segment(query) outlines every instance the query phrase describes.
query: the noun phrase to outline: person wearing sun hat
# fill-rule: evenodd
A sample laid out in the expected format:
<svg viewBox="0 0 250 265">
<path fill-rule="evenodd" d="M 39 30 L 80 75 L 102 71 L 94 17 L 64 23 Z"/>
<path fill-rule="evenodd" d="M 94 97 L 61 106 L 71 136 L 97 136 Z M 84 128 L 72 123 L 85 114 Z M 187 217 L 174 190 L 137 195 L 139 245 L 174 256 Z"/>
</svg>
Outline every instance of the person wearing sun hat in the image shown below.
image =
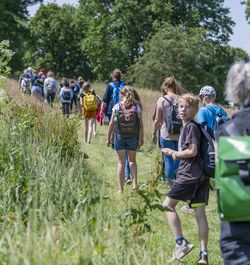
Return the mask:
<svg viewBox="0 0 250 265">
<path fill-rule="evenodd" d="M 215 102 L 216 96 L 216 91 L 214 87 L 207 85 L 200 89 L 199 96 L 200 99 L 203 106 L 199 110 L 197 116 L 197 122 L 205 126 L 205 125 L 214 130 L 214 131 L 218 129 L 218 122 L 220 118 L 220 122 L 221 121 L 229 119 L 227 114 L 222 107 L 218 106 Z"/>
</svg>

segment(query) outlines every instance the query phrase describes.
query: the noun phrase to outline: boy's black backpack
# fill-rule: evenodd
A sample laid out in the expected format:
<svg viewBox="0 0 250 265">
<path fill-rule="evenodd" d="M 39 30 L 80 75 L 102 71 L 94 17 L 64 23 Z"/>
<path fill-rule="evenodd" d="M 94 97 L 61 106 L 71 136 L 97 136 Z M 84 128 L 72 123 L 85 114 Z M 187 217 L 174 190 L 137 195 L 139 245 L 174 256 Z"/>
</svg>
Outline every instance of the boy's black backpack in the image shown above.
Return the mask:
<svg viewBox="0 0 250 265">
<path fill-rule="evenodd" d="M 178 106 L 177 104 L 173 104 L 167 97 L 164 97 L 165 101 L 166 99 L 170 105 L 167 109 L 165 117 L 165 121 L 168 133 L 171 134 L 179 134 L 182 126 L 182 121 L 179 116 L 178 110 Z"/>
<path fill-rule="evenodd" d="M 71 95 L 70 91 L 64 91 L 63 94 L 63 100 L 69 101 L 71 99 Z"/>
<path fill-rule="evenodd" d="M 205 126 L 205 127 L 198 123 L 194 121 L 192 122 L 200 129 L 201 133 L 201 135 L 200 150 L 199 150 L 202 162 L 202 166 L 205 177 L 206 176 L 210 178 L 214 178 L 215 170 L 215 148 L 214 133 L 212 129 L 207 126 Z"/>
</svg>

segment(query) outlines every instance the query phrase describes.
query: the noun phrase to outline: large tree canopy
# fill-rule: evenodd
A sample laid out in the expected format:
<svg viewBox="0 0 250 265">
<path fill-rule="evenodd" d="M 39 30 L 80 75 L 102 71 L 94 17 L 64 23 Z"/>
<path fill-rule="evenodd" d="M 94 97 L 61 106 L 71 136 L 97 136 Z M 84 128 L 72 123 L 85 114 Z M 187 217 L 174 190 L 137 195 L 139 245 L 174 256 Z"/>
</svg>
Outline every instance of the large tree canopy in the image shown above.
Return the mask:
<svg viewBox="0 0 250 265">
<path fill-rule="evenodd" d="M 32 62 L 33 65 L 37 67 L 43 66 L 54 71 L 60 75 L 64 75 L 69 77 L 79 75 L 84 71 L 85 75 L 89 74 L 89 66 L 81 49 L 81 41 L 84 35 L 80 30 L 76 7 L 69 5 L 64 5 L 61 7 L 53 3 L 46 5 L 41 5 L 35 16 L 31 20 L 30 24 L 31 42 L 29 43 L 30 48 L 25 57 L 26 61 Z"/>
<path fill-rule="evenodd" d="M 154 34 L 145 46 L 145 53 L 134 65 L 130 67 L 128 78 L 139 86 L 154 89 L 160 88 L 163 79 L 167 76 L 174 76 L 181 81 L 183 85 L 186 89 L 194 91 L 200 87 L 203 84 L 208 82 L 209 78 L 208 65 L 214 53 L 213 43 L 204 40 L 204 31 L 197 29 L 184 30 L 179 27 L 174 27 L 169 25 L 165 25 L 155 34 Z"/>
<path fill-rule="evenodd" d="M 15 51 L 14 59 L 12 62 L 12 66 L 15 68 L 19 68 L 22 64 L 21 60 L 22 56 L 22 44 L 28 34 L 28 26 L 27 28 L 28 14 L 27 7 L 43 1 L 44 0 L 28 0 L 24 1 L 16 0 L 1 0 L 0 3 L 0 41 L 5 40 L 9 40 L 10 44 L 10 48 Z"/>
<path fill-rule="evenodd" d="M 164 1 L 154 0 L 147 0 L 143 1 L 137 0 L 111 0 L 107 1 L 89 0 L 80 0 L 80 13 L 82 17 L 86 32 L 83 42 L 83 47 L 87 52 L 89 59 L 94 66 L 94 70 L 101 78 L 106 77 L 109 72 L 115 67 L 119 67 L 125 69 L 134 62 L 135 59 L 143 53 L 144 41 L 151 35 L 158 31 L 162 24 L 168 22 L 174 26 L 178 26 L 184 29 L 197 28 L 205 29 L 205 38 L 219 44 L 224 44 L 228 42 L 234 23 L 229 16 L 229 9 L 222 6 L 224 1 L 218 0 L 191 0 L 187 1 L 177 0 Z"/>
</svg>

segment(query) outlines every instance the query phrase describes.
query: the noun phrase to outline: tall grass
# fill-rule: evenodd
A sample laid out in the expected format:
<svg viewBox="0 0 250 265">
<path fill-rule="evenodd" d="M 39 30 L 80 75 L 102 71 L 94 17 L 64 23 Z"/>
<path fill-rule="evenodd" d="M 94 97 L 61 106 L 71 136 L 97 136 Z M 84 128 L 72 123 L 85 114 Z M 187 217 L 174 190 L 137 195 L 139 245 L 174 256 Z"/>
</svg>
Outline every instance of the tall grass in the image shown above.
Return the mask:
<svg viewBox="0 0 250 265">
<path fill-rule="evenodd" d="M 0 103 L 0 220 L 0 264 L 65 265 L 71 264 L 80 265 L 133 265 L 137 264 L 150 265 L 154 264 L 161 265 L 166 264 L 174 244 L 171 231 L 166 223 L 165 216 L 160 205 L 165 196 L 166 187 L 156 180 L 155 165 L 155 159 L 159 154 L 159 150 L 145 147 L 138 154 L 138 170 L 139 190 L 135 193 L 128 185 L 123 197 L 117 196 L 116 154 L 106 146 L 107 127 L 98 127 L 98 137 L 93 139 L 93 143 L 89 145 L 84 145 L 78 136 L 82 135 L 83 125 L 78 119 L 64 119 L 58 111 L 51 111 L 41 104 L 32 101 L 30 97 L 21 98 L 21 95 L 13 99 L 5 96 L 5 100 Z M 208 210 L 210 229 L 210 264 L 218 265 L 222 264 L 218 244 L 218 236 L 219 232 L 215 198 L 213 192 Z M 191 242 L 198 242 L 194 216 L 181 213 L 185 234 Z M 148 133 L 151 120 L 151 114 L 147 110 L 152 107 L 157 95 L 142 89 L 140 93 L 144 104 Z M 198 254 L 198 249 L 188 255 L 183 264 L 195 264 Z M 85 152 L 89 158 L 85 159 Z"/>
</svg>

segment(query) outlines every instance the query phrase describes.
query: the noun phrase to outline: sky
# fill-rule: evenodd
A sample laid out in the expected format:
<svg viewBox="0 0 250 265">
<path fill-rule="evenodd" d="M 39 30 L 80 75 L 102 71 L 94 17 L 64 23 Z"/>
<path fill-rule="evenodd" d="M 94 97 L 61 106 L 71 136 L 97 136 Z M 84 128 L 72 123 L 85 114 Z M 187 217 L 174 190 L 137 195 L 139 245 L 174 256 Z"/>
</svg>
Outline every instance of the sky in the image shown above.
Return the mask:
<svg viewBox="0 0 250 265">
<path fill-rule="evenodd" d="M 236 24 L 234 28 L 233 29 L 233 35 L 231 36 L 231 40 L 229 43 L 232 47 L 241 48 L 248 52 L 249 56 L 250 54 L 250 24 L 248 24 L 245 18 L 245 6 L 244 6 L 239 3 L 243 0 L 225 0 L 224 5 L 225 3 L 225 6 L 230 8 L 231 14 L 231 16 L 233 20 Z M 44 3 L 53 2 L 57 3 L 57 4 L 61 5 L 65 3 L 76 5 L 78 4 L 78 0 L 44 0 Z M 29 8 L 30 15 L 33 16 L 38 8 L 39 8 L 39 4 Z"/>
</svg>

